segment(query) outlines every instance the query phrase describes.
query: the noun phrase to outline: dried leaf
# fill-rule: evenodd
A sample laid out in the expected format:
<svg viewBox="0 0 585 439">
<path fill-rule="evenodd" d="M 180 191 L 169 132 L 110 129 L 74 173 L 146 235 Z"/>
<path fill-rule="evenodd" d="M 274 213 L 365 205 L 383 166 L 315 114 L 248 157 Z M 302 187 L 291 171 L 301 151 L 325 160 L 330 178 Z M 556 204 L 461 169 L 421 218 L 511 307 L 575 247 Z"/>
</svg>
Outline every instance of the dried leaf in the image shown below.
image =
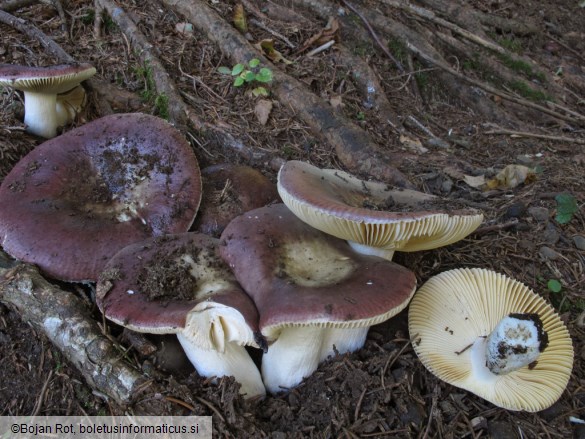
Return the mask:
<svg viewBox="0 0 585 439">
<path fill-rule="evenodd" d="M 463 177 L 463 181 L 468 185 L 474 188 L 478 188 L 483 186 L 486 184 L 485 177 L 484 175 L 474 176 L 464 175 Z"/>
<path fill-rule="evenodd" d="M 292 64 L 292 61 L 287 59 L 278 51 L 274 47 L 274 41 L 271 39 L 265 39 L 254 45 L 258 49 L 263 52 L 265 56 L 275 63 L 280 62 L 287 64 Z"/>
<path fill-rule="evenodd" d="M 345 105 L 342 101 L 342 99 L 341 95 L 335 95 L 337 96 L 332 96 L 329 101 L 334 110 L 338 110 L 342 109 Z"/>
<path fill-rule="evenodd" d="M 328 22 L 325 28 L 321 30 L 316 34 L 312 36 L 307 40 L 303 44 L 297 51 L 297 54 L 301 53 L 314 46 L 318 47 L 336 38 L 339 27 L 339 22 L 335 17 L 331 17 Z"/>
<path fill-rule="evenodd" d="M 238 3 L 234 8 L 233 19 L 234 26 L 242 33 L 245 34 L 248 30 L 247 24 L 247 20 L 244 8 L 242 4 Z"/>
<path fill-rule="evenodd" d="M 420 153 L 418 154 L 423 154 L 428 152 L 428 149 L 424 147 L 420 141 L 420 140 L 413 138 L 403 134 L 400 135 L 400 140 L 401 144 L 405 146 L 408 149 L 415 152 Z"/>
<path fill-rule="evenodd" d="M 522 165 L 508 165 L 494 177 L 495 178 L 487 182 L 487 188 L 492 189 L 509 189 L 514 188 L 523 183 L 528 183 L 534 180 L 536 177 L 535 170 Z"/>
<path fill-rule="evenodd" d="M 273 106 L 272 101 L 264 99 L 260 99 L 257 103 L 254 110 L 257 119 L 262 125 L 266 124 L 271 111 Z"/>
</svg>

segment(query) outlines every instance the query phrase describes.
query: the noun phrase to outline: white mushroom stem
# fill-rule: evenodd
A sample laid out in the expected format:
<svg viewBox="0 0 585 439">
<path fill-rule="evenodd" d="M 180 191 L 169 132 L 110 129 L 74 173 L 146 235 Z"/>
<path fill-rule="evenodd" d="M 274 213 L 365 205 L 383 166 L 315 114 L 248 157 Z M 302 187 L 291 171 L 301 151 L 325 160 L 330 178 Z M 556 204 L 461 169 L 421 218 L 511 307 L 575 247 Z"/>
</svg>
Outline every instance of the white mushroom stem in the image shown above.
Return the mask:
<svg viewBox="0 0 585 439">
<path fill-rule="evenodd" d="M 265 390 L 260 373 L 258 369 L 244 347 L 240 346 L 235 343 L 226 343 L 223 352 L 201 348 L 191 339 L 178 332 L 177 337 L 187 356 L 199 374 L 205 377 L 212 377 L 233 376 L 237 382 L 241 384 L 240 393 L 247 398 L 265 395 Z"/>
<path fill-rule="evenodd" d="M 320 357 L 319 362 L 325 361 L 328 357 L 338 354 L 342 354 L 355 351 L 364 346 L 368 331 L 370 327 L 363 327 L 359 328 L 328 328 L 325 332 L 321 345 Z"/>
<path fill-rule="evenodd" d="M 46 138 L 51 138 L 56 136 L 59 122 L 56 110 L 56 94 L 37 93 L 28 91 L 24 93 L 25 107 L 25 117 L 24 121 L 27 131 L 33 134 Z"/>
<path fill-rule="evenodd" d="M 375 256 L 391 261 L 393 257 L 395 250 L 394 248 L 390 249 L 385 248 L 381 248 L 369 246 L 352 241 L 347 241 L 351 248 L 358 253 L 366 255 Z"/>
<path fill-rule="evenodd" d="M 267 390 L 271 393 L 276 393 L 287 390 L 297 385 L 305 378 L 311 375 L 317 368 L 319 363 L 333 355 L 357 350 L 363 346 L 369 328 L 327 328 L 312 326 L 297 326 L 283 329 L 275 342 L 271 344 L 262 359 L 262 376 Z"/>
<path fill-rule="evenodd" d="M 254 334 L 239 311 L 230 307 L 211 302 L 201 302 L 188 314 L 185 327 L 182 332 L 177 333 L 178 338 L 188 358 L 201 376 L 210 377 L 233 376 L 241 385 L 240 392 L 247 398 L 265 395 L 265 389 L 260 372 L 246 350 L 245 345 L 257 346 L 254 340 Z"/>
<path fill-rule="evenodd" d="M 486 338 L 479 338 L 472 347 L 471 357 L 474 371 L 484 378 L 507 374 L 530 364 L 537 360 L 540 354 L 545 348 L 547 344 L 547 336 L 542 327 L 542 323 L 536 314 L 513 314 L 503 319 Z"/>
</svg>

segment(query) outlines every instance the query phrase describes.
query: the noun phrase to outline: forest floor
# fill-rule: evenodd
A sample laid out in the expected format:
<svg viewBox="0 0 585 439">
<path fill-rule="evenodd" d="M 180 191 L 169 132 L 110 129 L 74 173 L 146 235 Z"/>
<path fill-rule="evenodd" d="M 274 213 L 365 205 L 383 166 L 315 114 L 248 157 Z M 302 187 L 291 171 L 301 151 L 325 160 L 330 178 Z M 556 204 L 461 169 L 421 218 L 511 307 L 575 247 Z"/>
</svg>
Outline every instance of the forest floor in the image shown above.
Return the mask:
<svg viewBox="0 0 585 439">
<path fill-rule="evenodd" d="M 46 66 L 72 60 L 94 64 L 98 73 L 88 84 L 88 107 L 74 122 L 78 126 L 110 113 L 143 112 L 164 117 L 175 124 L 192 144 L 201 168 L 222 163 L 249 164 L 274 182 L 279 166 L 286 160 L 303 160 L 323 168 L 340 168 L 357 175 L 462 201 L 483 211 L 485 218 L 477 232 L 448 247 L 413 253 L 396 253 L 394 261 L 415 271 L 419 285 L 440 272 L 461 267 L 482 267 L 506 274 L 532 288 L 557 310 L 572 336 L 575 354 L 573 371 L 566 390 L 553 406 L 536 414 L 503 410 L 475 395 L 442 382 L 424 368 L 410 345 L 406 311 L 371 329 L 363 349 L 328 360 L 291 392 L 255 400 L 243 400 L 233 379 L 223 378 L 214 383 L 195 374 L 173 337 L 145 338 L 160 349 L 154 353 L 140 349 L 136 340 L 111 323 L 104 330 L 110 339 L 123 347 L 127 363 L 155 383 L 124 405 L 94 388 L 36 326 L 30 324 L 0 293 L 0 415 L 78 415 L 139 414 L 213 415 L 215 437 L 255 437 L 554 438 L 585 437 L 585 407 L 585 117 L 585 8 L 580 1 L 460 1 L 420 0 L 416 4 L 436 14 L 424 16 L 386 0 L 364 0 L 353 4 L 306 0 L 242 1 L 249 29 L 239 33 L 232 24 L 237 1 L 106 1 L 73 0 L 63 3 L 63 12 L 44 2 L 32 2 L 16 10 L 6 1 L 0 7 L 42 32 L 65 52 L 59 52 L 5 17 L 0 22 L 0 63 Z M 22 95 L 7 88 L 0 88 L 0 183 L 20 159 L 44 140 L 24 132 Z M 233 86 L 233 77 L 219 71 L 255 57 L 273 73 L 273 82 Z M 102 322 L 89 286 L 50 281 L 56 288 L 77 295 L 98 323 Z M 530 169 L 515 182 L 495 178 L 509 164 Z M 254 44 L 271 39 L 274 50 L 261 52 Z M 254 96 L 251 89 L 263 85 L 269 96 Z M 104 10 L 96 26 L 96 4 Z"/>
</svg>

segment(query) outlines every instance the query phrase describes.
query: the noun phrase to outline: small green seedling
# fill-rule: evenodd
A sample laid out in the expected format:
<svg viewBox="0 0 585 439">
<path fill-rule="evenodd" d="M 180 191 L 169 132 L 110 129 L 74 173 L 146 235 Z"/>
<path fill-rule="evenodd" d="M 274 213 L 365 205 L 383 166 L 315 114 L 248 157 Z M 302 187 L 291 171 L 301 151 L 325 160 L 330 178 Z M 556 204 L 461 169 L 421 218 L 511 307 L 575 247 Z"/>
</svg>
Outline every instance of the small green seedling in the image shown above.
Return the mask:
<svg viewBox="0 0 585 439">
<path fill-rule="evenodd" d="M 233 76 L 234 78 L 233 87 L 240 87 L 246 84 L 257 82 L 260 83 L 268 83 L 272 81 L 273 77 L 272 71 L 268 68 L 264 67 L 260 67 L 260 60 L 256 58 L 250 60 L 247 64 L 239 63 L 230 68 L 222 66 L 217 69 L 219 73 Z M 269 92 L 264 86 L 257 86 L 252 91 L 253 96 L 268 96 Z"/>
<path fill-rule="evenodd" d="M 547 286 L 550 291 L 554 293 L 558 293 L 562 290 L 562 286 L 560 282 L 558 280 L 554 279 L 550 279 L 547 283 Z"/>
<path fill-rule="evenodd" d="M 558 194 L 555 198 L 557 205 L 557 211 L 555 219 L 560 224 L 566 224 L 570 222 L 574 215 L 578 210 L 577 202 L 574 196 L 569 194 Z"/>
</svg>

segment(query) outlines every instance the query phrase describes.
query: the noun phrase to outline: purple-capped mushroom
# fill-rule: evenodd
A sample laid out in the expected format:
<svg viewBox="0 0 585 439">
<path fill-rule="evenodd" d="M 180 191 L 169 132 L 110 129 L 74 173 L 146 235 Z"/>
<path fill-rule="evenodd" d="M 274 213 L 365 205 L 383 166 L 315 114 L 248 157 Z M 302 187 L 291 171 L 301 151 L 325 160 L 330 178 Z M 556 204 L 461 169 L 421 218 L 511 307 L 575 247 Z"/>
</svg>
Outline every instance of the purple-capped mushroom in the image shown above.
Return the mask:
<svg viewBox="0 0 585 439">
<path fill-rule="evenodd" d="M 0 187 L 0 243 L 7 253 L 20 260 L 36 264 L 49 276 L 66 281 L 95 281 L 105 262 L 116 252 L 127 245 L 154 236 L 188 231 L 194 219 L 201 199 L 201 183 L 198 163 L 191 147 L 178 131 L 164 120 L 153 116 L 135 113 L 106 116 L 39 145 L 19 162 L 5 178 Z"/>
<path fill-rule="evenodd" d="M 183 233 L 154 238 L 128 246 L 120 251 L 109 261 L 100 277 L 97 288 L 97 304 L 106 317 L 113 322 L 135 331 L 156 334 L 176 334 L 188 357 L 200 375 L 207 377 L 233 376 L 241 385 L 240 392 L 247 397 L 265 395 L 265 389 L 258 369 L 246 350 L 244 346 L 263 347 L 264 342 L 258 328 L 258 313 L 251 299 L 240 287 L 227 266 L 216 253 L 219 240 L 200 233 Z"/>
</svg>

